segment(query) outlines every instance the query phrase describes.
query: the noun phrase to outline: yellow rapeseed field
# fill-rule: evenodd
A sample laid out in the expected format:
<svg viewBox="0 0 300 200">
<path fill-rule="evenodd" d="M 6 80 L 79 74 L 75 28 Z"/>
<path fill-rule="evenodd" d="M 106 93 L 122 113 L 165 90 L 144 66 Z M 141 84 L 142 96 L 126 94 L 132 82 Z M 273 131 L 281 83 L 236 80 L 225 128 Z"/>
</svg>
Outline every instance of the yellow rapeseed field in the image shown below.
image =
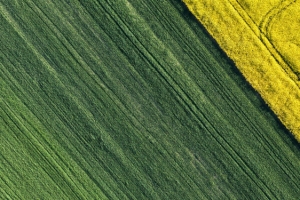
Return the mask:
<svg viewBox="0 0 300 200">
<path fill-rule="evenodd" d="M 268 0 L 264 1 L 254 0 L 223 0 L 219 1 L 203 0 L 184 0 L 185 4 L 216 40 L 220 46 L 235 63 L 246 78 L 261 95 L 274 112 L 283 123 L 295 136 L 298 141 L 300 141 L 300 58 L 300 5 L 299 1 L 291 0 Z"/>
</svg>

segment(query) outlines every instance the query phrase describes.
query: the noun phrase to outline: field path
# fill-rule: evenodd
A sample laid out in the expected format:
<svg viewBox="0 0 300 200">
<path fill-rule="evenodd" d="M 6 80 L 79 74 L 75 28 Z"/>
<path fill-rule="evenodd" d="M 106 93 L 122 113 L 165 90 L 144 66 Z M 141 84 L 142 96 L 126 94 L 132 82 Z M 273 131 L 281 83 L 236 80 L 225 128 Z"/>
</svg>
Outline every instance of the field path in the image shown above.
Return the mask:
<svg viewBox="0 0 300 200">
<path fill-rule="evenodd" d="M 201 2 L 190 0 L 185 1 L 187 6 L 196 17 L 204 26 L 220 46 L 233 61 L 241 72 L 249 82 L 261 95 L 265 101 L 282 122 L 294 135 L 297 140 L 300 141 L 300 93 L 299 84 L 300 64 L 299 60 L 300 56 L 299 23 L 299 2 L 290 0 L 286 1 L 266 1 L 262 3 L 259 1 L 247 1 L 228 0 L 220 2 L 215 2 L 205 1 Z"/>
<path fill-rule="evenodd" d="M 21 0 L 0 2 L 0 181 L 0 199 L 179 199 L 291 199 L 299 197 L 300 146 L 281 124 L 259 96 L 245 80 L 232 62 L 192 15 L 181 1 L 91 0 L 87 1 L 47 0 L 43 1 Z"/>
</svg>

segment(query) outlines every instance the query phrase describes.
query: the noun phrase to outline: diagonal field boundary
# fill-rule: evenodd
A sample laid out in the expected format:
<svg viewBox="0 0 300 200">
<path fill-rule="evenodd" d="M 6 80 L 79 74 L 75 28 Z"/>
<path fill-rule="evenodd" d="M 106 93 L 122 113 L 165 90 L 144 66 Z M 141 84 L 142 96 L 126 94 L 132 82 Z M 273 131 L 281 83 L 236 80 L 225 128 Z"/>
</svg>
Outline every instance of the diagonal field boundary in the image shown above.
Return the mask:
<svg viewBox="0 0 300 200">
<path fill-rule="evenodd" d="M 267 28 L 269 22 L 274 15 L 273 11 L 268 15 L 270 19 L 261 21 L 261 26 L 256 25 L 242 8 L 237 1 L 204 1 L 186 0 L 185 3 L 189 9 L 206 28 L 219 44 L 220 46 L 235 63 L 242 73 L 251 84 L 261 95 L 266 102 L 282 122 L 294 135 L 299 142 L 300 140 L 300 91 L 297 82 L 298 78 L 296 76 L 269 39 L 267 37 L 265 32 L 261 31 L 260 27 L 265 27 Z M 284 1 L 283 5 L 278 6 L 274 11 L 276 16 L 276 10 L 284 9 L 295 1 Z"/>
</svg>

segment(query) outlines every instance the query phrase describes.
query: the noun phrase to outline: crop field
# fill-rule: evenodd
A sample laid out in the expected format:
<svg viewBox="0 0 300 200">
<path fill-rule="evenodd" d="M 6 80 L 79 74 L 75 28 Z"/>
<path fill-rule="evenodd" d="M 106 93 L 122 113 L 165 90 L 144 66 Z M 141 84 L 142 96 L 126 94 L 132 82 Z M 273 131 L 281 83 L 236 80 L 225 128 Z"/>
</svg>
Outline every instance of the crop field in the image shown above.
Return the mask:
<svg viewBox="0 0 300 200">
<path fill-rule="evenodd" d="M 300 141 L 300 63 L 300 44 L 299 21 L 300 6 L 298 1 L 292 0 L 268 0 L 263 2 L 255 0 L 236 1 L 238 0 L 212 1 L 183 0 L 191 11 L 204 26 L 230 58 L 231 58 L 246 78 L 259 93 L 286 127 L 292 132 L 298 141 Z"/>
<path fill-rule="evenodd" d="M 234 64 L 180 0 L 149 0 L 145 1 L 127 0 L 76 0 L 72 1 L 66 0 L 11 0 L 0 2 L 0 189 L 0 199 L 54 199 L 137 199 L 171 200 L 204 199 L 298 199 L 300 192 L 300 145 L 243 77 Z"/>
</svg>

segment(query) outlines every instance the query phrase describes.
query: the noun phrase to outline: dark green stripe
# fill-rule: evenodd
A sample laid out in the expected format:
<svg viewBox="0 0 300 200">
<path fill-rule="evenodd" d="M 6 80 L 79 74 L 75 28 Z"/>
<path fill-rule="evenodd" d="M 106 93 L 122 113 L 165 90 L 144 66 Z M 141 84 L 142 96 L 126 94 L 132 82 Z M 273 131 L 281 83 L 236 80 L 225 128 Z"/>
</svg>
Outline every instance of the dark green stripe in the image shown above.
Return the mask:
<svg viewBox="0 0 300 200">
<path fill-rule="evenodd" d="M 0 81 L 1 91 L 0 102 L 1 130 L 0 198 L 23 199 L 204 199 L 276 199 L 298 198 L 299 191 L 299 146 L 236 70 L 234 65 L 188 11 L 180 1 L 162 1 L 152 0 L 141 2 L 132 0 L 98 1 L 42 1 L 18 0 L 1 3 L 0 30 Z"/>
</svg>

